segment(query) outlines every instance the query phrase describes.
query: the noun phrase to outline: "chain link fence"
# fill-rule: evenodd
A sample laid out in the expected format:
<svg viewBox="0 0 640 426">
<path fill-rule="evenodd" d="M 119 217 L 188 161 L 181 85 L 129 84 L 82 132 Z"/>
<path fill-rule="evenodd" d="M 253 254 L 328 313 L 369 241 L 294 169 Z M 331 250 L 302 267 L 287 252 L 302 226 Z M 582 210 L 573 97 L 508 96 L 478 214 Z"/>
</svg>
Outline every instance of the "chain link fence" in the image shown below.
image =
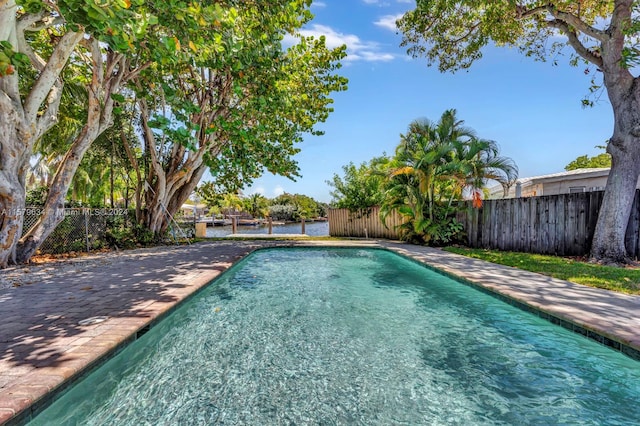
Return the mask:
<svg viewBox="0 0 640 426">
<path fill-rule="evenodd" d="M 56 213 L 65 217 L 39 247 L 39 253 L 56 254 L 85 251 L 87 252 L 113 246 L 118 245 L 118 234 L 122 235 L 124 230 L 132 230 L 136 225 L 135 212 L 129 209 L 109 208 L 65 208 Z M 195 233 L 194 223 L 175 223 L 168 231 L 164 242 L 175 242 L 193 237 Z M 34 207 L 24 209 L 23 236 L 37 222 L 43 212 L 42 208 Z"/>
</svg>

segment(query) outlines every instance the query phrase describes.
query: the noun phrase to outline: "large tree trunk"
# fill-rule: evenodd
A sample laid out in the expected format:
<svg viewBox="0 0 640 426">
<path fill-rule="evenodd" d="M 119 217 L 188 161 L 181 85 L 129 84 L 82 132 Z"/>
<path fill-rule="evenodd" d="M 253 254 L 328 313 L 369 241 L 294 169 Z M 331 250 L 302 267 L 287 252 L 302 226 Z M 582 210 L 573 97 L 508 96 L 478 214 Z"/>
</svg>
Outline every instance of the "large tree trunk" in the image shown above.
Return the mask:
<svg viewBox="0 0 640 426">
<path fill-rule="evenodd" d="M 24 186 L 19 183 L 18 180 L 13 178 L 12 173 L 7 174 L 11 176 L 11 180 L 4 180 L 4 175 L 2 184 L 3 190 L 8 190 L 10 195 L 0 197 L 0 268 L 4 268 L 10 263 L 15 263 L 15 248 L 22 231 L 23 224 L 25 201 L 25 195 Z"/>
<path fill-rule="evenodd" d="M 630 259 L 625 247 L 625 237 L 640 169 L 640 80 L 631 74 L 623 56 L 625 41 L 624 29 L 630 22 L 632 5 L 630 1 L 617 2 L 607 33 L 600 36 L 601 42 L 599 55 L 590 55 L 603 73 L 603 80 L 614 114 L 614 129 L 613 134 L 607 145 L 607 151 L 611 154 L 612 164 L 591 247 L 591 256 L 593 260 L 604 263 L 621 264 L 629 263 Z"/>
<path fill-rule="evenodd" d="M 143 222 L 148 229 L 158 236 L 163 235 L 171 224 L 171 219 L 178 211 L 194 190 L 206 170 L 206 166 L 202 164 L 190 174 L 181 176 L 175 180 L 175 174 L 171 174 L 167 180 L 174 182 L 171 186 L 164 185 L 161 190 L 158 185 L 150 189 L 148 188 L 145 194 L 146 202 L 146 208 L 143 217 Z"/>
<path fill-rule="evenodd" d="M 4 89 L 0 94 L 0 268 L 4 268 L 10 263 L 15 262 L 15 248 L 18 240 L 21 236 L 25 203 L 25 188 L 24 181 L 26 164 L 24 148 L 29 141 L 23 141 L 20 137 L 26 133 L 20 129 L 21 121 L 20 115 L 16 109 L 14 104 Z M 6 86 L 7 81 L 10 77 L 0 78 L 0 85 Z"/>
<path fill-rule="evenodd" d="M 609 142 L 607 150 L 612 155 L 612 165 L 607 184 L 595 231 L 591 249 L 591 255 L 594 260 L 599 262 L 617 264 L 624 264 L 629 262 L 630 258 L 625 246 L 625 237 L 636 191 L 636 187 L 640 171 L 640 110 L 633 108 L 636 104 L 635 100 L 630 100 L 625 108 L 614 109 L 616 120 L 614 135 Z"/>
</svg>

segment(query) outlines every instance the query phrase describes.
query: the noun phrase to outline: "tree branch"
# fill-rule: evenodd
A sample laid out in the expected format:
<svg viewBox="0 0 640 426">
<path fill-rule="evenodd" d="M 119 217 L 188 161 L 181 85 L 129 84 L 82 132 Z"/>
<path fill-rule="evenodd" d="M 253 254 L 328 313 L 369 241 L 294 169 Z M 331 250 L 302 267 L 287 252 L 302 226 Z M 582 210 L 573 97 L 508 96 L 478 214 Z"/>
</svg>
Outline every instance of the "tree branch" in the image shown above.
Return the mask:
<svg viewBox="0 0 640 426">
<path fill-rule="evenodd" d="M 46 62 L 37 54 L 33 50 L 24 37 L 24 32 L 28 30 L 34 31 L 32 27 L 35 23 L 43 20 L 47 14 L 44 10 L 35 14 L 26 14 L 19 18 L 16 25 L 16 35 L 18 43 L 17 49 L 28 56 L 32 64 L 38 71 L 42 72 L 46 65 Z"/>
<path fill-rule="evenodd" d="M 556 20 L 560 20 L 573 27 L 580 32 L 601 42 L 606 42 L 610 36 L 606 32 L 593 27 L 587 24 L 578 17 L 570 13 L 559 10 L 552 5 L 548 5 L 547 10 Z"/>
<path fill-rule="evenodd" d="M 616 0 L 609 27 L 607 31 L 610 37 L 607 43 L 603 43 L 603 67 L 605 75 L 605 83 L 610 99 L 626 96 L 627 91 L 631 88 L 635 80 L 624 60 L 623 53 L 625 49 L 625 34 L 624 29 L 628 27 L 631 21 L 633 1 L 629 0 Z"/>
<path fill-rule="evenodd" d="M 517 19 L 520 19 L 528 17 L 542 12 L 546 12 L 547 8 L 547 5 L 539 6 L 531 9 L 527 9 L 527 7 L 523 5 L 516 5 L 516 15 Z"/>
<path fill-rule="evenodd" d="M 47 99 L 47 107 L 46 107 L 43 115 L 37 119 L 36 130 L 37 128 L 36 139 L 38 139 L 46 133 L 58 120 L 57 118 L 62 96 L 62 92 L 64 84 L 59 80 L 56 80 L 49 93 Z"/>
<path fill-rule="evenodd" d="M 608 31 L 612 38 L 616 39 L 617 38 L 621 39 L 622 44 L 624 39 L 623 29 L 626 23 L 627 25 L 631 18 L 633 2 L 632 0 L 616 0 Z"/>
<path fill-rule="evenodd" d="M 592 51 L 582 44 L 582 43 L 578 38 L 576 32 L 572 30 L 566 22 L 559 20 L 553 20 L 551 21 L 547 21 L 547 26 L 561 30 L 568 38 L 568 42 L 581 57 L 597 66 L 597 67 L 602 68 L 603 64 L 602 56 Z"/>
<path fill-rule="evenodd" d="M 34 121 L 42 103 L 45 100 L 67 62 L 74 49 L 83 37 L 83 33 L 68 31 L 61 39 L 56 46 L 44 69 L 34 84 L 25 101 L 25 118 L 29 121 Z"/>
</svg>

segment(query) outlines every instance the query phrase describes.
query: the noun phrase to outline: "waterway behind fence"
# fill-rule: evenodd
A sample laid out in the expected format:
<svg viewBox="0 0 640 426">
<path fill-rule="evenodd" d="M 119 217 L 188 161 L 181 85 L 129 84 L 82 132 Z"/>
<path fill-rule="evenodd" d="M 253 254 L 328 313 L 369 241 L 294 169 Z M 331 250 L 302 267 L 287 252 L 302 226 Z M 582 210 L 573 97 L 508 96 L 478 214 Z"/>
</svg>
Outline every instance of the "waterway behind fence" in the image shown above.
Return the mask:
<svg viewBox="0 0 640 426">
<path fill-rule="evenodd" d="M 328 222 L 305 222 L 305 234 L 311 236 L 329 236 L 329 226 Z M 302 227 L 301 223 L 289 223 L 282 225 L 273 225 L 272 230 L 272 234 L 301 234 Z M 206 234 L 207 238 L 222 237 L 232 234 L 232 226 L 215 226 L 213 227 L 207 227 Z M 237 234 L 268 234 L 268 225 L 262 225 L 260 226 L 237 226 Z"/>
</svg>

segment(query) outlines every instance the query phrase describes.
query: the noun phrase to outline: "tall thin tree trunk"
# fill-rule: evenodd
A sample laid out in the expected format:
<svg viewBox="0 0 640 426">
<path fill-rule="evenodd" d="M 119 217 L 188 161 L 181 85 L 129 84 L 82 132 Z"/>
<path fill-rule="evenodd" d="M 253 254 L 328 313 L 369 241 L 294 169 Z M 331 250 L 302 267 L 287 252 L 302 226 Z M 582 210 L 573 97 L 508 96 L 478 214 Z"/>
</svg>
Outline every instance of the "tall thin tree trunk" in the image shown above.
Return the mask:
<svg viewBox="0 0 640 426">
<path fill-rule="evenodd" d="M 136 157 L 130 145 L 126 136 L 122 130 L 120 136 L 121 141 L 123 144 L 126 153 L 131 165 L 134 169 L 136 176 L 135 201 L 135 214 L 136 220 L 141 221 L 142 219 L 142 197 L 143 185 L 142 172 L 140 168 Z"/>
<path fill-rule="evenodd" d="M 111 208 L 115 208 L 114 195 L 114 164 L 115 148 L 114 141 L 111 142 L 112 147 L 110 159 L 110 204 Z"/>
<path fill-rule="evenodd" d="M 19 242 L 16 252 L 16 262 L 21 263 L 28 261 L 42 243 L 53 231 L 64 218 L 64 202 L 74 175 L 84 155 L 99 133 L 99 128 L 97 122 L 85 126 L 63 159 L 56 173 L 52 184 L 49 188 L 47 199 L 45 203 L 42 216 Z"/>
</svg>

